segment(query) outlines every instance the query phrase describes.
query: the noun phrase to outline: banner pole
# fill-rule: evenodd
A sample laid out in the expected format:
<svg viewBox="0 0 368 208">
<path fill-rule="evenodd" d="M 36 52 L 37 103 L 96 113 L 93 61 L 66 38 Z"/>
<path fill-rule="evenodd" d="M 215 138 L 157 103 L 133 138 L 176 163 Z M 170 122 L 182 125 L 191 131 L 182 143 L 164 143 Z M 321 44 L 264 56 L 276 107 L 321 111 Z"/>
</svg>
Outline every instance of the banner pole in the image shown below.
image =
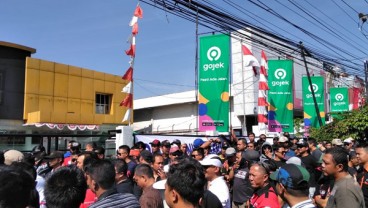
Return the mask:
<svg viewBox="0 0 368 208">
<path fill-rule="evenodd" d="M 320 112 L 317 101 L 316 100 L 315 93 L 313 89 L 312 83 L 309 71 L 306 60 L 305 55 L 305 53 L 309 54 L 304 47 L 301 41 L 300 43 L 301 53 L 305 66 L 307 74 L 307 76 L 313 99 L 316 112 L 320 127 L 324 126 L 323 125 L 322 120 L 320 114 Z"/>
<path fill-rule="evenodd" d="M 195 101 L 197 106 L 196 117 L 196 124 L 195 129 L 196 135 L 198 135 L 199 127 L 199 109 L 198 92 L 198 75 L 199 77 L 198 70 L 198 6 L 197 8 L 196 25 L 196 29 L 195 34 L 196 32 L 195 39 L 196 37 L 195 48 Z"/>
</svg>

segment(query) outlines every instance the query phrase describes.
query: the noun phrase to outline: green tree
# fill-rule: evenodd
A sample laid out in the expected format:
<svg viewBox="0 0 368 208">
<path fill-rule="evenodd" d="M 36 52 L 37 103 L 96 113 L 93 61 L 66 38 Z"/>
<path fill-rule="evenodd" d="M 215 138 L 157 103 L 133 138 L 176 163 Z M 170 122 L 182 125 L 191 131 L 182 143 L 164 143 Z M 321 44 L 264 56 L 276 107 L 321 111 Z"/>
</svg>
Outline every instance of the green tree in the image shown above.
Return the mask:
<svg viewBox="0 0 368 208">
<path fill-rule="evenodd" d="M 330 123 L 318 129 L 312 127 L 310 135 L 315 138 L 319 140 L 325 140 L 330 141 L 335 138 L 344 139 L 350 137 L 359 139 L 367 138 L 368 134 L 368 105 L 366 105 L 359 109 L 338 114 L 338 118 L 334 118 L 333 122 Z"/>
</svg>

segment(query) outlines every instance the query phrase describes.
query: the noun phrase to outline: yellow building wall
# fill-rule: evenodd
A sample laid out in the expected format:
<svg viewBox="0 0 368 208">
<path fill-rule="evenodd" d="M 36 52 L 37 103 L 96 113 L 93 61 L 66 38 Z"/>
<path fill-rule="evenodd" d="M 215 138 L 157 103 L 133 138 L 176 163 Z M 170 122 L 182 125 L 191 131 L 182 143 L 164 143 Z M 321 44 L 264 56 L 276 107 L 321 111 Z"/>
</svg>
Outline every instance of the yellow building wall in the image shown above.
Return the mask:
<svg viewBox="0 0 368 208">
<path fill-rule="evenodd" d="M 119 106 L 120 102 L 124 99 L 127 94 L 121 92 L 121 89 L 128 83 L 118 76 L 58 63 L 28 57 L 26 61 L 24 107 L 24 113 L 23 118 L 28 124 L 35 123 L 49 123 L 72 124 L 93 124 L 97 125 L 106 124 L 124 124 L 122 121 L 124 114 L 127 109 Z M 96 114 L 95 99 L 96 93 L 112 95 L 112 101 L 109 114 Z"/>
</svg>

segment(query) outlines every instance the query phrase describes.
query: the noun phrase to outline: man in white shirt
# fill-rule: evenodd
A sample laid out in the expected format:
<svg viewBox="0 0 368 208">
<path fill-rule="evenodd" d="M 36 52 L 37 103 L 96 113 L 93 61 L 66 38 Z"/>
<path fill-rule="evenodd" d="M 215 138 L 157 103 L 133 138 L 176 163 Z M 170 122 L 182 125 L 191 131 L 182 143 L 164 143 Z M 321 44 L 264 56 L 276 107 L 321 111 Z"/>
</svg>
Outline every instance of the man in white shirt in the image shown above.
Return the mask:
<svg viewBox="0 0 368 208">
<path fill-rule="evenodd" d="M 217 196 L 221 203 L 224 208 L 229 208 L 231 207 L 230 202 L 230 196 L 228 187 L 224 179 L 221 175 L 222 162 L 218 155 L 213 154 L 209 154 L 201 161 L 200 162 L 203 167 L 204 167 L 205 171 L 205 176 L 208 182 L 207 186 L 208 190 L 212 192 L 213 194 Z"/>
</svg>

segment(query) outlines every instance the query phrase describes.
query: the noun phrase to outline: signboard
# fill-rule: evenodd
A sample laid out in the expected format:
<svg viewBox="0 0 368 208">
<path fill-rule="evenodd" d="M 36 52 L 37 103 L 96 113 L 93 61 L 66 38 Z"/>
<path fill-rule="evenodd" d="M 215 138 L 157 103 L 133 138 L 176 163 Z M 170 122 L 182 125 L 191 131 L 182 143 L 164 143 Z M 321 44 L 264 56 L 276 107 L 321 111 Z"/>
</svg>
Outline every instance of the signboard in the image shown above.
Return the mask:
<svg viewBox="0 0 368 208">
<path fill-rule="evenodd" d="M 268 75 L 268 84 L 269 88 L 268 95 L 268 100 L 270 105 L 268 115 L 268 128 L 269 132 L 294 132 L 293 119 L 293 91 L 292 93 L 293 85 L 293 60 L 269 60 L 268 63 L 269 72 Z"/>
<path fill-rule="evenodd" d="M 223 34 L 218 35 L 213 35 L 200 37 L 200 49 L 199 72 L 199 91 L 198 96 L 199 103 L 198 107 L 199 117 L 199 131 L 206 131 L 229 132 L 229 83 L 230 49 L 230 36 Z"/>
<path fill-rule="evenodd" d="M 313 101 L 312 89 L 314 92 L 315 96 L 319 110 L 323 125 L 325 124 L 324 97 L 324 78 L 321 76 L 314 76 L 316 77 L 311 77 L 312 86 L 309 85 L 308 77 L 302 77 L 303 94 L 303 98 L 304 120 L 304 124 L 305 128 L 316 127 L 314 128 L 319 128 L 320 126 L 317 115 L 314 100 Z"/>
<path fill-rule="evenodd" d="M 331 112 L 344 112 L 349 110 L 349 101 L 348 92 L 348 88 L 330 88 L 330 100 Z"/>
</svg>

